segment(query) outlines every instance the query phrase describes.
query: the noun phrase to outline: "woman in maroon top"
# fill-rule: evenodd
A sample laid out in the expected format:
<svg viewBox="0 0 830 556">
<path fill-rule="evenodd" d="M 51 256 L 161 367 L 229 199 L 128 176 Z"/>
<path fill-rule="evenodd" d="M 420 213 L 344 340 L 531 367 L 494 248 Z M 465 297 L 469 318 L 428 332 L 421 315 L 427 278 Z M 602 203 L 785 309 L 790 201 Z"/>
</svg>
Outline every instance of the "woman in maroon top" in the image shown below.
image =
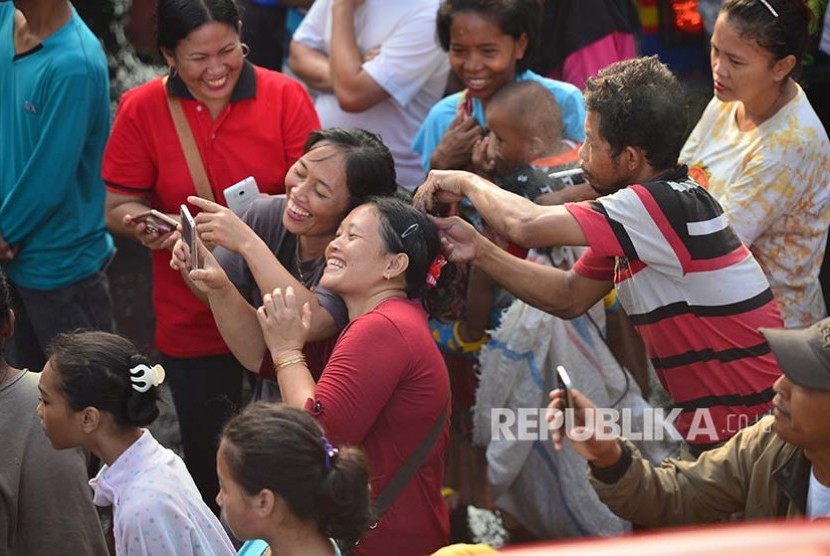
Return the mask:
<svg viewBox="0 0 830 556">
<path fill-rule="evenodd" d="M 355 548 L 356 554 L 428 554 L 448 543 L 449 518 L 441 493 L 448 428 L 449 382 L 446 367 L 430 333 L 421 299 L 432 301 L 433 286 L 441 280 L 444 260 L 439 254 L 440 242 L 434 223 L 413 208 L 391 199 L 376 199 L 353 210 L 342 223 L 326 252 L 326 268 L 320 285 L 343 297 L 351 321 L 341 334 L 319 381 L 316 385 L 300 352 L 310 328 L 311 312 L 307 303 L 299 311 L 293 289 L 266 294 L 258 315 L 277 373 L 277 379 L 286 404 L 307 409 L 319 420 L 333 443 L 359 445 L 365 450 L 371 467 L 373 497 L 377 496 L 432 429 L 438 419 L 444 418 L 443 430 L 431 452 L 374 529 L 367 533 Z M 444 267 L 443 278 L 447 280 L 450 268 Z"/>
</svg>

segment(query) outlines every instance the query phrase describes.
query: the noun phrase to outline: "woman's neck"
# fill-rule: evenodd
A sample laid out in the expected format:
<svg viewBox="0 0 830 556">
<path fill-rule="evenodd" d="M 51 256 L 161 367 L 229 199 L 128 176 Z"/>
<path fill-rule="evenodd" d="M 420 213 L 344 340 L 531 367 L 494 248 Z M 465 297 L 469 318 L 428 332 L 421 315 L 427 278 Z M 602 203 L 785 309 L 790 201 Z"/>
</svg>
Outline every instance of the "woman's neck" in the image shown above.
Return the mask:
<svg viewBox="0 0 830 556">
<path fill-rule="evenodd" d="M 298 525 L 296 523 L 290 527 L 281 527 L 277 528 L 261 537 L 268 543 L 270 556 L 331 556 L 335 553 L 331 540 L 321 533 L 316 523 L 302 523 Z"/>
<path fill-rule="evenodd" d="M 143 432 L 140 428 L 133 427 L 123 430 L 119 430 L 116 432 L 102 432 L 92 445 L 88 446 L 91 452 L 107 465 L 110 466 L 116 461 L 118 457 L 137 441 L 142 436 Z"/>
<path fill-rule="evenodd" d="M 792 99 L 796 96 L 798 88 L 792 79 L 788 78 L 785 84 L 775 90 L 747 101 L 740 103 L 736 115 L 738 128 L 742 131 L 748 131 L 756 128 L 771 118 Z"/>
<path fill-rule="evenodd" d="M 343 299 L 348 311 L 349 319 L 351 321 L 371 311 L 386 300 L 393 299 L 407 299 L 407 294 L 403 287 L 391 284 L 387 285 L 368 295 L 362 294 L 355 296 L 344 296 Z"/>
<path fill-rule="evenodd" d="M 297 236 L 298 246 L 298 256 L 301 261 L 306 261 L 323 257 L 327 246 L 334 237 L 334 233 L 330 235 L 321 236 L 301 235 Z"/>
</svg>

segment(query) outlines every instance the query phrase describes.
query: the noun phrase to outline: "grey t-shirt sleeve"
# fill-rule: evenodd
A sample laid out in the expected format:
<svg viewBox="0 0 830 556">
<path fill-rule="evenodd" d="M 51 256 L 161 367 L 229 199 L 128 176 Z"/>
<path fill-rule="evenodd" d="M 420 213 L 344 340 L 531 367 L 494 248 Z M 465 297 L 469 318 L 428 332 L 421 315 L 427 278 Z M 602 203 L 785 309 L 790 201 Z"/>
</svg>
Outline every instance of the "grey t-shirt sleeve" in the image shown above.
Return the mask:
<svg viewBox="0 0 830 556">
<path fill-rule="evenodd" d="M 276 255 L 286 236 L 286 232 L 282 224 L 282 216 L 286 200 L 284 195 L 259 196 L 240 217 L 268 246 L 272 252 Z M 217 247 L 213 252 L 214 256 L 225 271 L 231 281 L 248 301 L 253 305 L 258 305 L 259 296 L 258 289 L 253 276 L 244 258 L 240 254 L 222 247 Z"/>
<path fill-rule="evenodd" d="M 348 323 L 348 311 L 341 297 L 322 286 L 318 285 L 314 290 L 314 293 L 322 307 L 331 314 L 339 330 L 342 330 Z"/>
</svg>

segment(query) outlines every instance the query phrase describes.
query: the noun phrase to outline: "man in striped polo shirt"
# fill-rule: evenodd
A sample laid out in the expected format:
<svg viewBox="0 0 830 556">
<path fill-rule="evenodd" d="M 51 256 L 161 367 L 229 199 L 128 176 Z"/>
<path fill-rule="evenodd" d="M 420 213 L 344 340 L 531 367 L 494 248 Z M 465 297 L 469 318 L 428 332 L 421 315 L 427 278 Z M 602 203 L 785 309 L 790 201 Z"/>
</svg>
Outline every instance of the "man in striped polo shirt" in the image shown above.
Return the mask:
<svg viewBox="0 0 830 556">
<path fill-rule="evenodd" d="M 616 286 L 621 303 L 639 331 L 662 384 L 682 411 L 675 425 L 690 445 L 699 451 L 724 441 L 771 409 L 772 385 L 781 373 L 758 327 L 781 328 L 783 324 L 767 281 L 759 265 L 731 229 L 718 202 L 688 176 L 686 167 L 676 162 L 687 131 L 683 87 L 656 57 L 628 60 L 608 67 L 586 85 L 586 139 L 579 154 L 586 179 L 604 196 L 592 201 L 555 206 L 537 206 L 469 173 L 432 171 L 418 192 L 415 203 L 426 209 L 467 196 L 488 224 L 521 246 L 538 247 L 557 245 L 584 245 L 590 247 L 570 272 L 517 259 L 500 250 L 458 218 L 438 219 L 450 260 L 471 262 L 526 302 L 565 319 L 580 315 Z"/>
</svg>

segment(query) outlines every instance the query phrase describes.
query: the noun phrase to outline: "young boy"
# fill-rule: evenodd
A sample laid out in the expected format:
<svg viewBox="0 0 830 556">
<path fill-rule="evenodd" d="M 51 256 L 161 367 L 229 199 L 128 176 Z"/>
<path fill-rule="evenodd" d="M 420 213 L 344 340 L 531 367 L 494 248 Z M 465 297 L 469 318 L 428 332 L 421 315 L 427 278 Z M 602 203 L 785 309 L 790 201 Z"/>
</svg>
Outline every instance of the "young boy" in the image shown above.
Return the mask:
<svg viewBox="0 0 830 556">
<path fill-rule="evenodd" d="M 490 132 L 474 148 L 473 161 L 478 174 L 491 178 L 502 187 L 541 204 L 558 204 L 576 199 L 592 198 L 596 195 L 589 187 L 564 195 L 564 186 L 582 182 L 579 175 L 562 178 L 549 178 L 549 173 L 578 167 L 579 144 L 564 138 L 562 115 L 554 97 L 546 88 L 531 80 L 507 84 L 489 102 L 485 112 Z M 471 267 L 468 279 L 464 314 L 461 320 L 445 323 L 434 320 L 431 324 L 434 337 L 442 349 L 455 353 L 474 354 L 487 342 L 486 330 L 498 324 L 499 314 L 513 300 L 485 274 Z M 462 215 L 475 224 L 477 228 L 515 255 L 524 258 L 527 251 L 494 238 L 478 214 L 461 207 Z"/>
</svg>

